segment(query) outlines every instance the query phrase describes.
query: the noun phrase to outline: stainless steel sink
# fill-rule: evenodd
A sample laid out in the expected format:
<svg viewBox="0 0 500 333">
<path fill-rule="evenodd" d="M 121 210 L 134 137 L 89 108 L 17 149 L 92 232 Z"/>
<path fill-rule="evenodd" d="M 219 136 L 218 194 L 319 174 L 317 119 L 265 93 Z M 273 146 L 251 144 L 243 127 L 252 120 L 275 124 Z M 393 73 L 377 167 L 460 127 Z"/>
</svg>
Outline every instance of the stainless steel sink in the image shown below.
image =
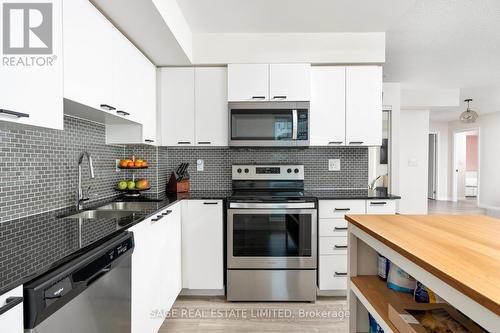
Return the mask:
<svg viewBox="0 0 500 333">
<path fill-rule="evenodd" d="M 148 210 L 154 210 L 158 208 L 158 203 L 154 202 L 114 202 L 109 204 L 96 208 L 96 210 L 101 211 L 130 211 L 134 212 Z"/>
<path fill-rule="evenodd" d="M 117 219 L 132 215 L 135 212 L 129 211 L 107 210 L 88 210 L 72 215 L 63 217 L 63 218 L 80 219 L 80 218 L 85 219 L 90 219 L 109 218 L 113 218 Z"/>
</svg>

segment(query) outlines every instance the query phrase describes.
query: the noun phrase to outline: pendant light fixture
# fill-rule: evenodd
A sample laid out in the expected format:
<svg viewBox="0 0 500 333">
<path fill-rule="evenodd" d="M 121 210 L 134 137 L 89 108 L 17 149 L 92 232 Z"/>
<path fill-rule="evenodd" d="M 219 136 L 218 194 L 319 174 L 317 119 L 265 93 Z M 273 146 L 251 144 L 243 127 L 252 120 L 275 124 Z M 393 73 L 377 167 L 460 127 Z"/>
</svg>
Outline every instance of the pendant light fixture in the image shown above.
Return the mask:
<svg viewBox="0 0 500 333">
<path fill-rule="evenodd" d="M 473 123 L 477 120 L 478 116 L 477 112 L 476 112 L 470 108 L 470 102 L 474 101 L 471 99 L 466 99 L 463 101 L 467 102 L 467 108 L 460 116 L 460 121 L 464 123 Z"/>
</svg>

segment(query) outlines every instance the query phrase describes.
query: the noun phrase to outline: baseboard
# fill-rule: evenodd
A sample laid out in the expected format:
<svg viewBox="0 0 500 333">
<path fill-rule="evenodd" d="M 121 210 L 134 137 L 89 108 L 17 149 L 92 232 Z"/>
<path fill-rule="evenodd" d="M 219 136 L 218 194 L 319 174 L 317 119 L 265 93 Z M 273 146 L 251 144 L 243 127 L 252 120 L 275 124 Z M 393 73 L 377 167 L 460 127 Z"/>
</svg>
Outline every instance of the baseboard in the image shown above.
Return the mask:
<svg viewBox="0 0 500 333">
<path fill-rule="evenodd" d="M 180 295 L 183 296 L 225 296 L 225 289 L 187 289 L 185 288 L 181 290 Z"/>
</svg>

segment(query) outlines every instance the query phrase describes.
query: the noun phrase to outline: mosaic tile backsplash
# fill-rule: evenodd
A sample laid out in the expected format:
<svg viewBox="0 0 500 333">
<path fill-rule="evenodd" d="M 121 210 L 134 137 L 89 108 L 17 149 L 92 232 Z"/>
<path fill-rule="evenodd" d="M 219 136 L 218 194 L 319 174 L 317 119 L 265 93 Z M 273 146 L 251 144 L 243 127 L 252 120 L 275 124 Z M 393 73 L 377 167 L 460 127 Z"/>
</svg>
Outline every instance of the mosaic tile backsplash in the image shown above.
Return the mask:
<svg viewBox="0 0 500 333">
<path fill-rule="evenodd" d="M 92 155 L 96 178 L 89 180 L 88 164 L 86 158 L 82 164 L 83 176 L 83 188 L 91 187 L 90 192 L 92 200 L 117 195 L 113 188 L 123 175 L 114 171 L 115 159 L 122 159 L 125 155 L 125 147 L 105 145 L 105 126 L 100 124 L 66 116 L 64 120 L 64 131 L 30 127 L 23 127 L 7 122 L 0 122 L 0 222 L 69 206 L 75 205 L 78 174 L 77 170 L 77 159 L 81 151 L 87 151 Z"/>
<path fill-rule="evenodd" d="M 325 189 L 360 188 L 366 189 L 368 185 L 368 148 L 310 148 L 306 149 L 256 148 L 251 149 L 245 148 L 232 149 L 226 148 L 215 148 L 191 149 L 169 148 L 167 152 L 167 170 L 171 171 L 175 169 L 177 165 L 183 162 L 190 163 L 189 170 L 191 177 L 191 190 L 202 190 L 217 189 L 226 190 L 231 188 L 231 164 L 268 163 L 296 163 L 305 165 L 305 188 L 310 190 Z M 328 171 L 328 159 L 341 159 L 341 171 Z M 200 172 L 196 171 L 196 163 L 198 159 L 204 160 L 204 171 Z"/>
<path fill-rule="evenodd" d="M 132 171 L 115 171 L 115 160 L 134 156 L 149 161 L 149 169 L 134 171 L 135 178 L 148 178 L 152 187 L 149 193 L 153 194 L 163 192 L 170 172 L 183 162 L 190 162 L 191 190 L 231 190 L 231 165 L 239 163 L 293 163 L 304 164 L 306 172 L 305 185 L 306 189 L 324 189 L 367 188 L 368 180 L 368 150 L 364 148 L 312 148 L 306 149 L 240 148 L 236 149 L 222 148 L 170 148 L 141 145 L 125 146 L 113 146 L 105 144 L 105 125 L 99 124 L 65 115 L 64 131 L 22 126 L 0 121 L 0 223 L 6 221 L 74 205 L 77 185 L 77 159 L 81 151 L 88 151 L 93 159 L 95 171 L 95 179 L 90 179 L 87 161 L 83 162 L 83 189 L 90 187 L 91 203 L 96 200 L 117 195 L 114 188 L 119 180 L 132 178 Z M 328 159 L 337 158 L 341 160 L 341 171 L 328 172 Z M 199 158 L 204 160 L 204 171 L 196 172 L 196 162 Z"/>
</svg>

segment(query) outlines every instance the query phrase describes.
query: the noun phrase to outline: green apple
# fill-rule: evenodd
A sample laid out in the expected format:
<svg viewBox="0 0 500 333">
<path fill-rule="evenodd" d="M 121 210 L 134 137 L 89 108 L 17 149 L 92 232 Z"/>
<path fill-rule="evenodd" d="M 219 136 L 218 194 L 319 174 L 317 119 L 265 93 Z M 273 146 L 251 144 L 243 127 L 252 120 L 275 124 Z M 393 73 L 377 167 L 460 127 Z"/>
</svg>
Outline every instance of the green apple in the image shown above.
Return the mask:
<svg viewBox="0 0 500 333">
<path fill-rule="evenodd" d="M 127 181 L 120 181 L 118 184 L 118 189 L 123 190 L 127 189 L 128 185 Z"/>
<path fill-rule="evenodd" d="M 127 187 L 130 191 L 131 190 L 135 189 L 135 182 L 133 181 L 128 181 Z"/>
</svg>

